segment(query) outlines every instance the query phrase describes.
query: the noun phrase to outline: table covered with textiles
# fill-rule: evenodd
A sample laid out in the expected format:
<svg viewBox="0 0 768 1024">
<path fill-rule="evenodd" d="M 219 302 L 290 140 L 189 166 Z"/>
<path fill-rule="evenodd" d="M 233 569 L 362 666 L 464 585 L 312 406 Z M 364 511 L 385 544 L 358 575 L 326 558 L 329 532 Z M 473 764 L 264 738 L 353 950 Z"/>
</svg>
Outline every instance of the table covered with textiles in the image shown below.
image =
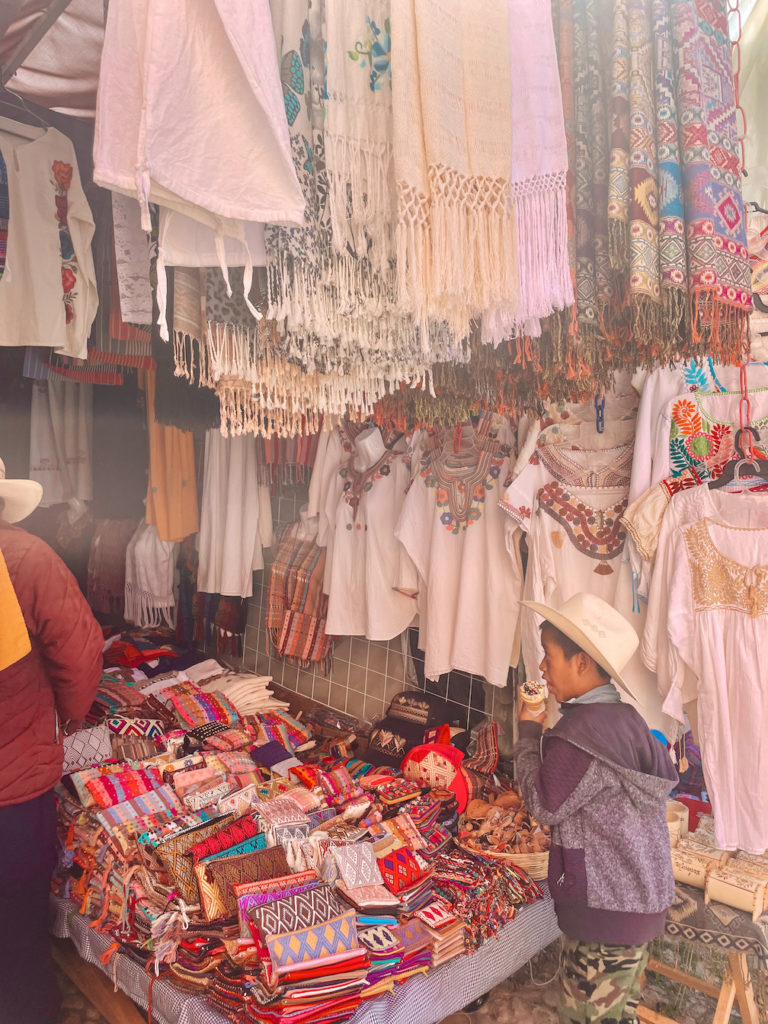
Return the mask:
<svg viewBox="0 0 768 1024">
<path fill-rule="evenodd" d="M 472 954 L 459 957 L 421 976 L 408 979 L 392 993 L 386 993 L 360 1007 L 349 1024 L 432 1024 L 457 1011 L 511 975 L 560 934 L 546 883 L 540 883 L 545 896 L 530 905 L 520 905 L 514 920 Z M 119 953 L 105 965 L 100 960 L 112 943 L 111 938 L 90 928 L 88 920 L 78 913 L 74 901 L 51 896 L 52 935 L 71 939 L 84 960 L 97 966 L 115 980 L 117 986 L 142 1007 L 148 1007 L 151 976 L 141 966 Z M 228 1024 L 227 1019 L 203 998 L 187 992 L 160 978 L 152 986 L 152 1024 Z"/>
</svg>

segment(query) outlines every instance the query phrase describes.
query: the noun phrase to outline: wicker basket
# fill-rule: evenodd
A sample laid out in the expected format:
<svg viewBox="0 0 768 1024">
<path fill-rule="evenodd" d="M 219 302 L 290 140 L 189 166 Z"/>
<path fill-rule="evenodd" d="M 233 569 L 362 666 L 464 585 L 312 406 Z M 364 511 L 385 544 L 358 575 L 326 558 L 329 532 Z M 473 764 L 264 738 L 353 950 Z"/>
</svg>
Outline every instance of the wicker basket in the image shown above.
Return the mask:
<svg viewBox="0 0 768 1024">
<path fill-rule="evenodd" d="M 456 840 L 456 844 L 463 850 L 471 855 L 492 860 L 499 860 L 506 861 L 523 870 L 533 879 L 537 881 L 546 880 L 548 871 L 549 852 L 525 854 L 515 852 L 503 853 L 492 851 L 480 851 Z"/>
</svg>

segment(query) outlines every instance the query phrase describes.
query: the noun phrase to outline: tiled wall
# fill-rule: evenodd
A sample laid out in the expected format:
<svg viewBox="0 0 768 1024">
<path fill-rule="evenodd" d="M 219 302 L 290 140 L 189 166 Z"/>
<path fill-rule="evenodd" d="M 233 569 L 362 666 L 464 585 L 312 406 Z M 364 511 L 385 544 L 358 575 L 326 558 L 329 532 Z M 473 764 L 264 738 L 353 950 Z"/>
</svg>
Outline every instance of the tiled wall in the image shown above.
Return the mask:
<svg viewBox="0 0 768 1024">
<path fill-rule="evenodd" d="M 403 653 L 403 638 L 398 637 L 388 642 L 375 642 L 355 637 L 342 639 L 335 647 L 330 675 L 326 676 L 320 665 L 305 671 L 272 656 L 266 627 L 266 610 L 271 553 L 265 552 L 266 570 L 254 574 L 254 593 L 249 605 L 243 660 L 244 667 L 272 677 L 276 683 L 350 715 L 373 722 L 383 717 L 393 695 L 401 690 L 418 687 L 418 675 L 423 679 L 423 663 L 415 652 L 412 659 L 416 674 L 407 678 L 407 661 Z M 454 717 L 460 724 L 470 728 L 485 716 L 494 717 L 504 723 L 512 692 L 502 692 L 484 682 L 481 678 L 455 672 L 434 681 L 426 680 L 426 691 L 448 700 Z M 306 487 L 282 488 L 273 501 L 273 516 L 275 527 L 298 520 L 300 506 L 306 502 Z"/>
</svg>

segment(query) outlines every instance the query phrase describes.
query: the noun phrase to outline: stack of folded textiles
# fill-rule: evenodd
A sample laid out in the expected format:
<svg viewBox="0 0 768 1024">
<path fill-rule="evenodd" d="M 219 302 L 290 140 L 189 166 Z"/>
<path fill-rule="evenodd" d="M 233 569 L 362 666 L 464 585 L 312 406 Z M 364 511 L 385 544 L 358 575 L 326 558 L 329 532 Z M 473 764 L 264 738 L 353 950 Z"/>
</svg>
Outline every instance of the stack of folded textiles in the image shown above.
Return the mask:
<svg viewBox="0 0 768 1024">
<path fill-rule="evenodd" d="M 374 998 L 386 991 L 393 991 L 394 981 L 400 970 L 405 951 L 399 937 L 395 932 L 397 918 L 358 916 L 358 940 L 369 951 L 370 967 L 362 995 L 363 1000 Z"/>
<path fill-rule="evenodd" d="M 323 1024 L 346 1019 L 359 1006 L 370 963 L 366 949 L 358 941 L 355 911 L 345 910 L 330 886 L 320 884 L 309 889 L 251 908 L 247 912 L 253 937 L 265 968 L 265 982 L 259 995 L 268 999 L 264 1004 L 251 1001 L 247 1008 L 246 1020 L 301 1024 Z"/>
<path fill-rule="evenodd" d="M 432 966 L 438 966 L 464 953 L 466 949 L 465 942 L 465 928 L 463 922 L 453 913 L 450 905 L 445 900 L 438 898 L 428 905 L 419 910 L 416 915 L 425 925 L 432 941 Z"/>
</svg>

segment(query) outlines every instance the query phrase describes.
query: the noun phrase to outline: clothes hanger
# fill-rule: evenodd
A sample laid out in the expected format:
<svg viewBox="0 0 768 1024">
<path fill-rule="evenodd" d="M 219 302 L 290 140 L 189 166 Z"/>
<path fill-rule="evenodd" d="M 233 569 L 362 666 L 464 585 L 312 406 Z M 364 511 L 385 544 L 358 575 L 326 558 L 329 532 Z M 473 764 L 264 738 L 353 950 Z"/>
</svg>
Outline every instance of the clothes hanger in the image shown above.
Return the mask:
<svg viewBox="0 0 768 1024">
<path fill-rule="evenodd" d="M 759 471 L 757 475 L 761 482 L 760 486 L 768 485 L 768 461 L 757 452 L 753 443 L 760 438 L 754 427 L 744 427 L 737 430 L 734 445 L 736 452 L 741 457 L 737 460 L 730 460 L 726 465 L 721 475 L 716 479 L 709 482 L 708 486 L 711 491 L 721 489 L 730 484 L 738 484 L 742 482 L 741 471 L 745 466 L 751 466 Z"/>
<path fill-rule="evenodd" d="M 757 202 L 753 201 L 747 201 L 745 205 L 750 211 L 768 215 L 768 210 L 760 206 Z"/>
<path fill-rule="evenodd" d="M 0 117 L 4 123 L 3 130 L 10 134 L 29 139 L 34 139 L 39 137 L 38 127 L 47 130 L 52 126 L 39 115 L 30 109 L 22 97 L 3 87 L 0 91 Z M 11 113 L 12 117 L 3 116 Z M 31 128 L 34 130 L 24 130 Z"/>
</svg>

